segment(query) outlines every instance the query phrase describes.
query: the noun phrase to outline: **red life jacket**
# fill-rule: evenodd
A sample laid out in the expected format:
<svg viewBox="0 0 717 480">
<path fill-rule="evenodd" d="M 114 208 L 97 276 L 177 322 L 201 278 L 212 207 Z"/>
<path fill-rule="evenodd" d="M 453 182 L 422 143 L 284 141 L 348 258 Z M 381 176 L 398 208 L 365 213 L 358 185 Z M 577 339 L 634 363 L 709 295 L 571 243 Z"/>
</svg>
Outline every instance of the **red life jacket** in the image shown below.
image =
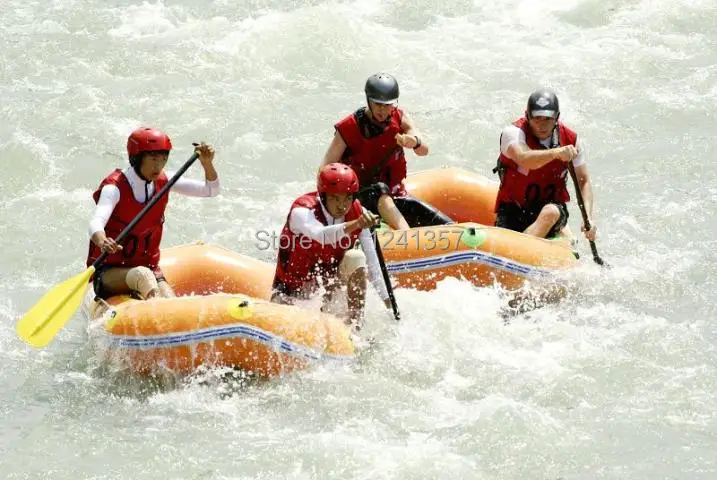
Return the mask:
<svg viewBox="0 0 717 480">
<path fill-rule="evenodd" d="M 353 248 L 361 231 L 352 232 L 348 238 L 338 241 L 337 245 L 323 244 L 301 234 L 294 233 L 289 227 L 291 212 L 296 208 L 307 208 L 313 211 L 315 217 L 323 226 L 328 224 L 320 204 L 318 191 L 302 195 L 292 205 L 281 233 L 277 263 L 273 286 L 290 295 L 305 289 L 310 290 L 318 286 L 319 276 L 323 279 L 328 279 L 336 275 L 340 263 L 348 249 Z M 355 199 L 343 220 L 346 222 L 358 219 L 362 213 L 362 205 Z"/>
<path fill-rule="evenodd" d="M 548 203 L 561 203 L 568 202 L 570 198 L 568 190 L 566 186 L 567 164 L 559 159 L 555 159 L 539 168 L 523 173 L 519 171 L 519 165 L 508 157 L 501 153 L 495 170 L 500 172 L 501 182 L 496 201 L 495 208 L 496 212 L 500 203 L 514 203 L 525 209 L 533 211 L 538 210 Z M 525 133 L 527 146 L 533 150 L 546 149 L 532 133 L 529 127 L 528 119 L 524 117 L 512 123 Z M 557 130 L 558 134 L 558 146 L 575 145 L 577 134 L 558 120 Z"/>
<path fill-rule="evenodd" d="M 128 267 L 143 266 L 153 269 L 157 267 L 160 259 L 160 246 L 163 230 L 164 214 L 168 201 L 168 192 L 157 202 L 137 224 L 121 243 L 123 250 L 110 255 L 106 259 L 104 265 L 109 266 L 124 266 Z M 99 200 L 102 188 L 108 184 L 117 186 L 120 193 L 120 198 L 111 215 L 105 228 L 105 233 L 108 238 L 116 239 L 121 232 L 137 215 L 146 206 L 135 199 L 130 183 L 120 169 L 116 169 L 102 181 L 98 188 L 92 195 L 96 204 Z M 88 267 L 100 256 L 101 250 L 90 240 L 86 263 Z M 154 182 L 155 195 L 169 182 L 163 171 Z"/>
<path fill-rule="evenodd" d="M 366 122 L 372 122 L 366 117 L 366 108 L 361 108 L 338 122 L 335 127 L 343 139 L 347 146 L 342 158 L 342 162 L 348 165 L 356 172 L 361 187 L 365 187 L 378 182 L 384 182 L 394 194 L 403 195 L 405 191 L 401 182 L 406 178 L 407 170 L 403 148 L 397 145 L 395 138 L 396 134 L 403 133 L 401 126 L 403 111 L 398 108 L 394 108 L 389 118 L 389 122 L 380 134 L 367 138 L 368 129 L 361 127 Z M 370 128 L 380 128 L 374 122 Z"/>
</svg>

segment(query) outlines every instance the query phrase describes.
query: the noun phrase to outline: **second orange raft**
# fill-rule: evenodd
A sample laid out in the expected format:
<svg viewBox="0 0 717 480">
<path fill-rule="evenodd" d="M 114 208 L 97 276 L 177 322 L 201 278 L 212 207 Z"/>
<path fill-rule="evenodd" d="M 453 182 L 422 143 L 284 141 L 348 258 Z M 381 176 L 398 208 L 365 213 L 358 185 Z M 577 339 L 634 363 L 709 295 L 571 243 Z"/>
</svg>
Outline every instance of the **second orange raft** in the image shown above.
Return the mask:
<svg viewBox="0 0 717 480">
<path fill-rule="evenodd" d="M 424 171 L 409 175 L 405 182 L 408 193 L 432 205 L 456 221 L 458 224 L 417 228 L 397 231 L 385 230 L 378 233 L 378 239 L 386 261 L 387 269 L 399 286 L 428 290 L 435 288 L 440 280 L 450 277 L 465 279 L 477 286 L 488 286 L 496 282 L 509 289 L 519 288 L 528 280 L 551 282 L 559 272 L 576 266 L 577 260 L 567 240 L 560 238 L 548 240 L 493 226 L 495 220 L 494 207 L 499 184 L 479 174 L 456 168 L 445 168 Z"/>
</svg>

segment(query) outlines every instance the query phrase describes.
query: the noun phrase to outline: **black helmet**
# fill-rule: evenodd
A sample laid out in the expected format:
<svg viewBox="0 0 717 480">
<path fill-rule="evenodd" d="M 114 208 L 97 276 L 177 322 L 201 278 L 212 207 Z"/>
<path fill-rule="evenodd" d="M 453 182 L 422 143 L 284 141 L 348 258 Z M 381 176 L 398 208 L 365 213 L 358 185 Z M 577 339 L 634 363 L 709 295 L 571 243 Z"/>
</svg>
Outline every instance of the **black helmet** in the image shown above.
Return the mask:
<svg viewBox="0 0 717 480">
<path fill-rule="evenodd" d="M 556 95 L 552 90 L 542 88 L 533 92 L 528 99 L 527 108 L 527 114 L 528 118 L 539 116 L 546 117 L 552 117 L 557 119 L 560 113 L 558 99 Z"/>
<path fill-rule="evenodd" d="M 379 73 L 371 76 L 367 79 L 365 86 L 365 92 L 368 100 L 382 104 L 391 104 L 396 102 L 399 96 L 399 88 L 398 83 L 394 77 L 386 73 Z"/>
</svg>

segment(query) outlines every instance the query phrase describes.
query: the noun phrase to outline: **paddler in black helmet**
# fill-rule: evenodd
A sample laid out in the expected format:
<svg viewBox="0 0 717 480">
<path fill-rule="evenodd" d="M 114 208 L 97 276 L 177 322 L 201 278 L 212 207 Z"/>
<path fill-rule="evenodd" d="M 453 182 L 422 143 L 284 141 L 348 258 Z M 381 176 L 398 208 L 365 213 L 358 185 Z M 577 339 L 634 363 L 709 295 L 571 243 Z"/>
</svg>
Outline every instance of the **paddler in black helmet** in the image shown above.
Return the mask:
<svg viewBox="0 0 717 480">
<path fill-rule="evenodd" d="M 503 129 L 500 139 L 500 155 L 494 172 L 498 172 L 501 180 L 495 206 L 497 226 L 544 238 L 550 238 L 562 233 L 569 237 L 567 228 L 568 212 L 566 204 L 570 198 L 566 183 L 569 162 L 573 162 L 574 168 L 591 228 L 587 231 L 584 224 L 582 229 L 587 239 L 593 241 L 596 236 L 596 227 L 592 216 L 593 204 L 593 193 L 586 163 L 586 152 L 576 132 L 566 126 L 559 120 L 560 110 L 558 98 L 552 90 L 542 88 L 533 92 L 528 99 L 525 115 Z"/>
<path fill-rule="evenodd" d="M 403 184 L 407 171 L 404 148 L 412 149 L 417 156 L 426 156 L 429 152 L 429 145 L 417 129 L 411 116 L 398 107 L 399 89 L 398 83 L 392 75 L 385 73 L 377 73 L 369 77 L 365 84 L 366 106 L 360 108 L 335 124 L 335 135 L 325 155 L 321 167 L 338 161 L 349 165 L 358 175 L 361 189 L 358 197 L 365 208 L 379 215 L 392 229 L 403 230 L 415 227 L 453 223 L 451 219 L 431 206 L 408 195 Z"/>
</svg>

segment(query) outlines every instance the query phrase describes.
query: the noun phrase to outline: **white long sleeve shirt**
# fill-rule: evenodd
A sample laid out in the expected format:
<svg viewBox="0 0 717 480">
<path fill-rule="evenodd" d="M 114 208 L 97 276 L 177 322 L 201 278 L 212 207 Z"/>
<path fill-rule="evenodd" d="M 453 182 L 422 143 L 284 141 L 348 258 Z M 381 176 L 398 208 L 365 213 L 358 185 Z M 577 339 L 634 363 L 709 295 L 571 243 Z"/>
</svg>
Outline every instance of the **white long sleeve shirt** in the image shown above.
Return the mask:
<svg viewBox="0 0 717 480">
<path fill-rule="evenodd" d="M 101 191 L 94 215 L 90 222 L 89 233 L 90 237 L 98 231 L 103 231 L 113 211 L 120 199 L 120 191 L 116 185 L 105 185 Z M 220 192 L 219 179 L 212 181 L 201 181 L 180 177 L 170 190 L 184 195 L 198 197 L 214 197 Z M 144 203 L 154 194 L 154 183 L 147 183 L 137 175 L 133 167 L 128 167 L 122 171 L 131 186 L 136 201 Z M 170 179 L 175 172 L 164 172 Z"/>
<path fill-rule="evenodd" d="M 319 202 L 328 225 L 324 225 L 316 219 L 311 209 L 299 207 L 292 210 L 289 220 L 289 227 L 292 232 L 306 236 L 317 242 L 334 246 L 340 243 L 343 238 L 346 242 L 350 235 L 344 232 L 344 217 L 335 218 L 330 215 L 323 204 Z M 362 229 L 359 235 L 360 243 L 367 260 L 369 280 L 384 301 L 388 298 L 388 292 L 382 276 L 373 239 L 369 229 Z"/>
</svg>

